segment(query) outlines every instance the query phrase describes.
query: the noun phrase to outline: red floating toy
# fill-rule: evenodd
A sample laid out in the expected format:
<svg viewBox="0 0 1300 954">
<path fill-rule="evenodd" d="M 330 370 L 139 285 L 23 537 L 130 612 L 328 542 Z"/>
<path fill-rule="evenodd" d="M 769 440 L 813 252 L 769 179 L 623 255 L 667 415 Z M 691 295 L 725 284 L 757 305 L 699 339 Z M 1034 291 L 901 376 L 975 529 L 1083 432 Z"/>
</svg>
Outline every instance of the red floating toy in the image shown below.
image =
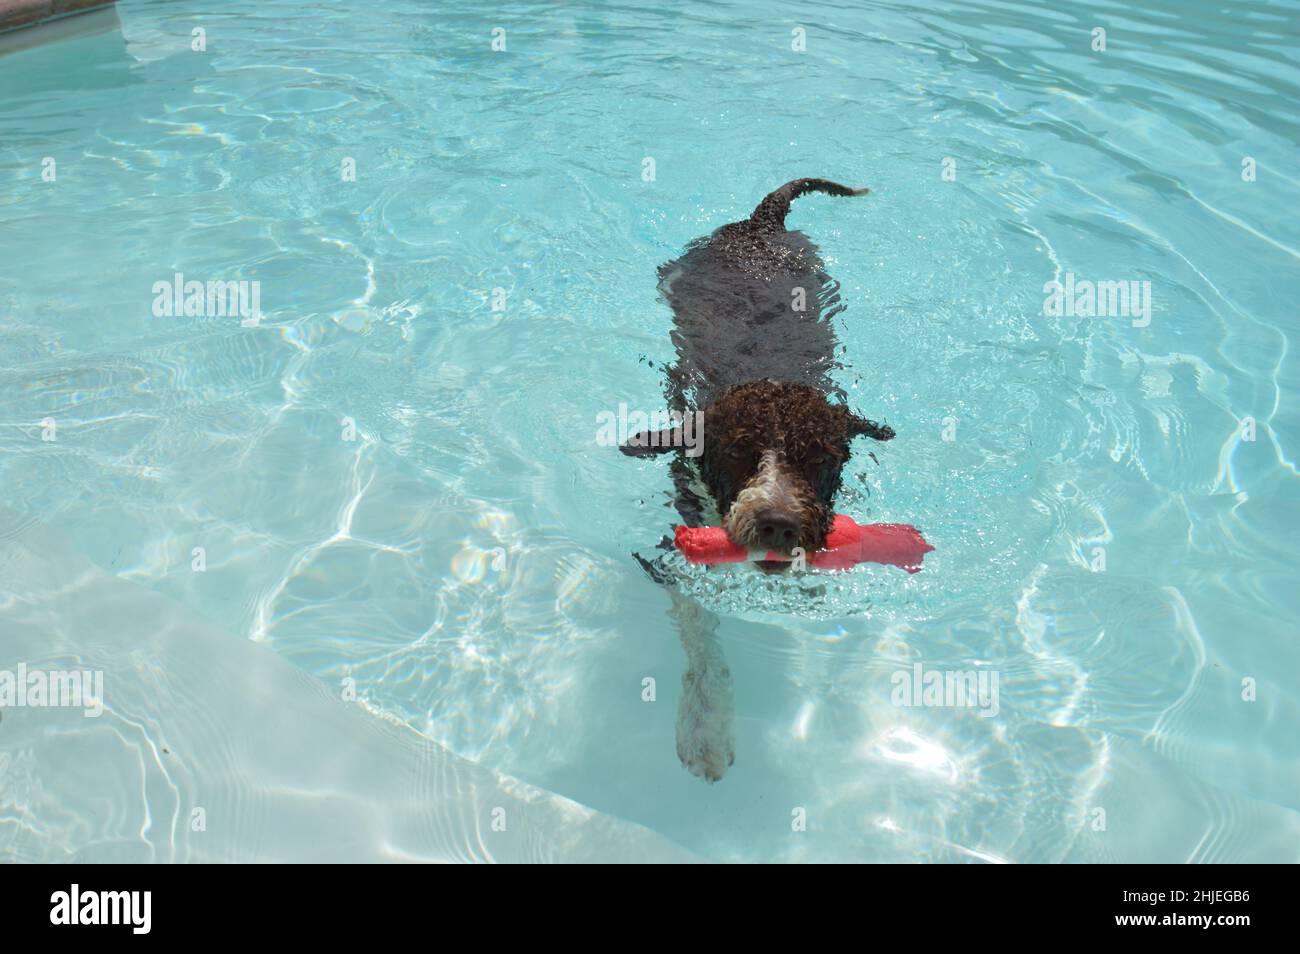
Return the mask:
<svg viewBox="0 0 1300 954">
<path fill-rule="evenodd" d="M 878 524 L 860 525 L 846 515 L 836 514 L 824 549 L 812 553 L 806 558 L 809 565 L 821 569 L 845 570 L 861 562 L 871 562 L 896 566 L 912 573 L 920 571 L 924 554 L 934 549 L 913 526 L 902 524 Z M 753 554 L 731 540 L 722 527 L 690 528 L 678 525 L 675 529 L 676 546 L 690 562 L 709 564 L 743 562 L 754 560 L 789 561 L 794 559 L 770 552 L 765 555 Z"/>
</svg>

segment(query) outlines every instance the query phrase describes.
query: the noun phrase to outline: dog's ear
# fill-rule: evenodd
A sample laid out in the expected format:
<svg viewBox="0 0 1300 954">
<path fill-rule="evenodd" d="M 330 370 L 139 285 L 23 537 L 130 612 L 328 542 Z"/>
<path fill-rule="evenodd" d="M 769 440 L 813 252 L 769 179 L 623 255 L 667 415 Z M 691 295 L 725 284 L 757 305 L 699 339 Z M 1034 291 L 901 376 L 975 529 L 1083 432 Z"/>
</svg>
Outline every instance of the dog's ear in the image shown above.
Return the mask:
<svg viewBox="0 0 1300 954">
<path fill-rule="evenodd" d="M 682 428 L 678 426 L 657 431 L 642 431 L 632 436 L 624 443 L 619 446 L 620 451 L 628 456 L 647 457 L 658 455 L 682 448 L 684 446 Z"/>
<path fill-rule="evenodd" d="M 892 439 L 895 435 L 894 430 L 887 425 L 880 424 L 849 412 L 849 432 L 851 437 L 861 435 L 867 436 L 879 441 L 886 441 Z"/>
</svg>

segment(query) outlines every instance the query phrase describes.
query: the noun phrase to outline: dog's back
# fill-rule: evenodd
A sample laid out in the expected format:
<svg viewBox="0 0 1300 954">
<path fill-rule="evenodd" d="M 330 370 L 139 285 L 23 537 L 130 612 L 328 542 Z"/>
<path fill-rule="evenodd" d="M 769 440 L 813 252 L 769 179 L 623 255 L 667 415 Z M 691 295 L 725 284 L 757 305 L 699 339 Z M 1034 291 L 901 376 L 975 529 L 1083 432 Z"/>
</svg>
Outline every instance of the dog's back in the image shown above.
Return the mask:
<svg viewBox="0 0 1300 954">
<path fill-rule="evenodd" d="M 659 268 L 661 293 L 674 312 L 673 340 L 679 360 L 669 371 L 669 401 L 676 407 L 707 406 L 731 385 L 773 377 L 830 391 L 836 341 L 831 319 L 840 309 L 837 284 L 825 274 L 817 249 L 804 234 L 784 228 L 792 199 L 813 191 L 842 196 L 866 195 L 868 189 L 853 189 L 822 179 L 793 180 L 765 197 L 748 219 L 724 225 L 709 236 L 692 242 L 683 255 Z"/>
</svg>

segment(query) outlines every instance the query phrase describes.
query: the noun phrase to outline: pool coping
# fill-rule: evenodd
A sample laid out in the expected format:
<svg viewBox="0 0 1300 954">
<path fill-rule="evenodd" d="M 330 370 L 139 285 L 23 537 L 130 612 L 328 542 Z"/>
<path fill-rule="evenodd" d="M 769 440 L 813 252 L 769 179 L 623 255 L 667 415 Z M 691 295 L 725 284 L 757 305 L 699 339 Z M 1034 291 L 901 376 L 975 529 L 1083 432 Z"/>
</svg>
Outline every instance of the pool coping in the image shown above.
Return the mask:
<svg viewBox="0 0 1300 954">
<path fill-rule="evenodd" d="M 65 18 L 95 11 L 115 5 L 116 0 L 0 0 L 0 35 L 46 24 Z"/>
</svg>

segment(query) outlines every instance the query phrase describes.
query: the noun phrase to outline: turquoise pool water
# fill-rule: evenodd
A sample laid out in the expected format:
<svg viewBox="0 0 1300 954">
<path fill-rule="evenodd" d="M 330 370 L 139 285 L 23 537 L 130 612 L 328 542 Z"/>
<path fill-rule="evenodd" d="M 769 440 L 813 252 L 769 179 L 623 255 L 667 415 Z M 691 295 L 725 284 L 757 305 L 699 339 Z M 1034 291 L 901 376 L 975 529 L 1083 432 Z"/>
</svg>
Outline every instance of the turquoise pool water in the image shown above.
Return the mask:
<svg viewBox="0 0 1300 954">
<path fill-rule="evenodd" d="M 1220 861 L 1300 859 L 1300 681 L 1295 308 L 1300 297 L 1298 4 L 924 3 L 686 4 L 253 3 L 123 2 L 119 28 L 0 58 L 0 481 L 7 506 L 58 529 L 102 571 L 172 599 L 197 620 L 277 653 L 331 689 L 353 685 L 370 718 L 399 720 L 460 756 L 658 833 L 702 857 L 727 861 Z M 601 412 L 662 406 L 660 364 L 673 356 L 654 271 L 692 239 L 746 214 L 768 190 L 801 175 L 871 186 L 868 199 L 801 198 L 788 221 L 819 244 L 847 308 L 836 318 L 851 403 L 897 429 L 898 439 L 852 458 L 838 509 L 864 519 L 915 523 L 936 547 L 917 576 L 877 565 L 798 582 L 731 568 L 693 577 L 687 592 L 720 619 L 717 639 L 734 681 L 736 765 L 711 787 L 678 765 L 673 732 L 684 661 L 665 595 L 634 563 L 673 523 L 664 462 L 628 460 L 596 440 Z M 99 817 L 157 813 L 153 787 L 115 788 L 114 802 L 33 817 L 34 792 L 63 769 L 51 760 L 21 774 L 26 742 L 0 732 L 0 844 L 107 845 L 98 857 L 136 858 L 149 829 L 103 837 Z M 926 669 L 998 673 L 999 712 L 893 704 L 896 672 Z M 186 280 L 260 283 L 260 323 L 228 315 L 160 315 L 154 285 Z M 1149 314 L 1049 314 L 1044 285 L 1068 279 L 1149 286 Z M 296 760 L 332 757 L 328 735 Z"/>
</svg>

